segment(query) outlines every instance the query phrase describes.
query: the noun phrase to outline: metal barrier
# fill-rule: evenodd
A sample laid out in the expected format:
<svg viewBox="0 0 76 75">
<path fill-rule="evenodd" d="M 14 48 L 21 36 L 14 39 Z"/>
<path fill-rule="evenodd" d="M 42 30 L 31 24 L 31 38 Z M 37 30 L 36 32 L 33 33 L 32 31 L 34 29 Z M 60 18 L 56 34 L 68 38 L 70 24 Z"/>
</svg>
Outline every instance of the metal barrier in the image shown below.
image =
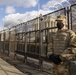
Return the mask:
<svg viewBox="0 0 76 75">
<path fill-rule="evenodd" d="M 75 15 L 76 11 L 76 4 L 75 4 L 71 6 L 70 9 L 70 25 L 72 30 L 76 33 L 76 13 Z"/>
<path fill-rule="evenodd" d="M 33 19 L 35 20 L 28 21 L 24 27 L 26 30 L 25 31 L 21 31 L 21 30 L 16 33 L 16 44 L 15 57 L 18 53 L 19 54 L 24 56 L 24 61 L 28 60 L 27 59 L 27 57 L 31 57 L 32 58 L 40 60 L 39 61 L 39 67 L 41 71 L 42 69 L 43 60 L 46 60 L 47 59 L 48 47 L 48 46 L 51 42 L 51 36 L 58 30 L 56 28 L 56 24 L 55 20 L 57 15 L 64 14 L 65 14 L 65 8 L 62 9 L 49 14 L 43 16 L 43 20 L 42 20 L 39 18 Z M 21 26 L 23 26 L 22 23 L 21 25 L 19 25 L 21 29 Z M 50 35 L 51 33 L 52 35 Z M 24 39 L 25 37 L 25 41 Z"/>
<path fill-rule="evenodd" d="M 73 29 L 76 33 L 75 25 L 76 19 L 74 17 L 76 11 L 74 11 L 76 6 L 76 4 L 71 6 L 70 5 L 70 9 L 69 7 L 61 9 L 51 13 L 44 15 L 43 14 L 43 18 L 42 16 L 43 20 L 40 19 L 40 17 L 34 19 L 18 25 L 9 29 L 8 31 L 8 29 L 1 32 L 0 35 L 1 33 L 0 38 L 1 38 L 0 41 L 0 49 L 4 51 L 2 52 L 8 51 L 8 55 L 11 53 L 9 52 L 13 52 L 15 55 L 16 58 L 17 54 L 23 55 L 24 57 L 24 61 L 28 60 L 27 59 L 27 57 L 29 57 L 34 58 L 39 60 L 39 67 L 42 71 L 42 65 L 44 60 L 47 60 L 47 53 L 52 51 L 49 48 L 52 40 L 51 38 L 53 34 L 57 31 L 56 27 L 56 23 L 55 20 L 57 16 L 63 14 L 67 16 L 68 25 L 66 26 L 70 29 Z"/>
</svg>

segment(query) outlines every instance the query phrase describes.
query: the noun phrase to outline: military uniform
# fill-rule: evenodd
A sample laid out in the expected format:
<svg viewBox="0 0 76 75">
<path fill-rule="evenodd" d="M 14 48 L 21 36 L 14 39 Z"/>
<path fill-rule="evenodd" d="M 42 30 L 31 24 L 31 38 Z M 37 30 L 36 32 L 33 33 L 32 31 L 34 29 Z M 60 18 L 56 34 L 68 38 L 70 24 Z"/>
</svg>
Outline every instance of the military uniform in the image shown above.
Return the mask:
<svg viewBox="0 0 76 75">
<path fill-rule="evenodd" d="M 60 55 L 60 57 L 63 62 L 60 63 L 62 64 L 57 65 L 53 63 L 53 75 L 69 75 L 68 68 L 69 70 L 69 60 L 75 59 L 74 58 L 76 54 L 76 37 L 75 33 L 71 30 L 65 29 L 66 30 L 58 31 L 57 32 L 54 36 L 53 34 L 52 42 L 52 46 L 51 50 L 52 48 L 52 53 Z"/>
<path fill-rule="evenodd" d="M 57 25 L 58 29 L 57 33 L 54 34 L 52 38 L 51 44 L 50 44 L 48 49 L 52 50 L 51 51 L 50 53 L 53 54 L 59 55 L 59 59 L 62 61 L 58 64 L 55 63 L 55 60 L 51 61 L 53 62 L 53 66 L 52 71 L 53 72 L 52 75 L 70 75 L 69 70 L 70 65 L 69 67 L 69 65 L 70 61 L 75 59 L 76 53 L 76 37 L 75 33 L 71 30 L 67 29 L 64 25 L 66 18 L 66 16 L 62 15 L 61 15 L 57 17 L 56 22 L 57 20 Z M 55 59 L 54 57 L 53 59 Z M 52 60 L 51 58 L 50 60 Z M 62 29 L 63 28 L 65 29 Z M 49 52 L 48 54 L 49 55 Z M 58 59 L 57 60 L 58 62 Z"/>
</svg>

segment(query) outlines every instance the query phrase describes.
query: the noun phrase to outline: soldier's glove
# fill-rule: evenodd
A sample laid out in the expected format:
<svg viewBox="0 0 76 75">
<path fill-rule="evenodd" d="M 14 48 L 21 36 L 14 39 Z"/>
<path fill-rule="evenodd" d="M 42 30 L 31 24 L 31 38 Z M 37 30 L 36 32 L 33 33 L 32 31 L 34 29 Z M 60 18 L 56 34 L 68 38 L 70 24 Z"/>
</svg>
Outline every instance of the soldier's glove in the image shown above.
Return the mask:
<svg viewBox="0 0 76 75">
<path fill-rule="evenodd" d="M 54 64 L 58 64 L 57 65 L 61 63 L 60 55 L 52 54 L 50 55 L 49 56 L 50 61 L 54 63 Z"/>
</svg>

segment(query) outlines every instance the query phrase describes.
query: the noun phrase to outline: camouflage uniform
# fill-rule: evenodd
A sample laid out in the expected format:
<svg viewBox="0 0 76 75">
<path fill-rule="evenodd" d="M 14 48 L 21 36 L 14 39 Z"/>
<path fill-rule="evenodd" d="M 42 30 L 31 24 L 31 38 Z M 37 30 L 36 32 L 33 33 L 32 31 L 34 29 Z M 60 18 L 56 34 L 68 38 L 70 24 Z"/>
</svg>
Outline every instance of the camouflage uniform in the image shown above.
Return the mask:
<svg viewBox="0 0 76 75">
<path fill-rule="evenodd" d="M 57 65 L 53 63 L 53 75 L 69 75 L 69 70 L 68 72 L 69 68 L 69 62 L 64 60 L 72 60 L 74 57 L 76 53 L 76 37 L 75 33 L 71 30 L 66 29 L 62 31 L 56 31 L 58 32 L 54 35 L 53 36 L 52 41 L 52 45 L 51 49 L 52 47 L 52 52 L 55 54 L 59 54 L 61 59 L 62 59 L 63 63 L 62 61 L 61 64 Z"/>
</svg>

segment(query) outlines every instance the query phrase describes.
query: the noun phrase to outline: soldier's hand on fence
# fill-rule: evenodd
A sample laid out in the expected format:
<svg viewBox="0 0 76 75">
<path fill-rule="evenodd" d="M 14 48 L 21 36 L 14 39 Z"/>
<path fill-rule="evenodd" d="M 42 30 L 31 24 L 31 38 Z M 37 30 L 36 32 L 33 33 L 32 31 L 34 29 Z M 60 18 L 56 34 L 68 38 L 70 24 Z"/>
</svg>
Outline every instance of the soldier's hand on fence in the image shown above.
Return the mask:
<svg viewBox="0 0 76 75">
<path fill-rule="evenodd" d="M 50 61 L 54 63 L 54 64 L 58 64 L 57 65 L 61 63 L 60 55 L 52 54 L 49 56 Z"/>
</svg>

